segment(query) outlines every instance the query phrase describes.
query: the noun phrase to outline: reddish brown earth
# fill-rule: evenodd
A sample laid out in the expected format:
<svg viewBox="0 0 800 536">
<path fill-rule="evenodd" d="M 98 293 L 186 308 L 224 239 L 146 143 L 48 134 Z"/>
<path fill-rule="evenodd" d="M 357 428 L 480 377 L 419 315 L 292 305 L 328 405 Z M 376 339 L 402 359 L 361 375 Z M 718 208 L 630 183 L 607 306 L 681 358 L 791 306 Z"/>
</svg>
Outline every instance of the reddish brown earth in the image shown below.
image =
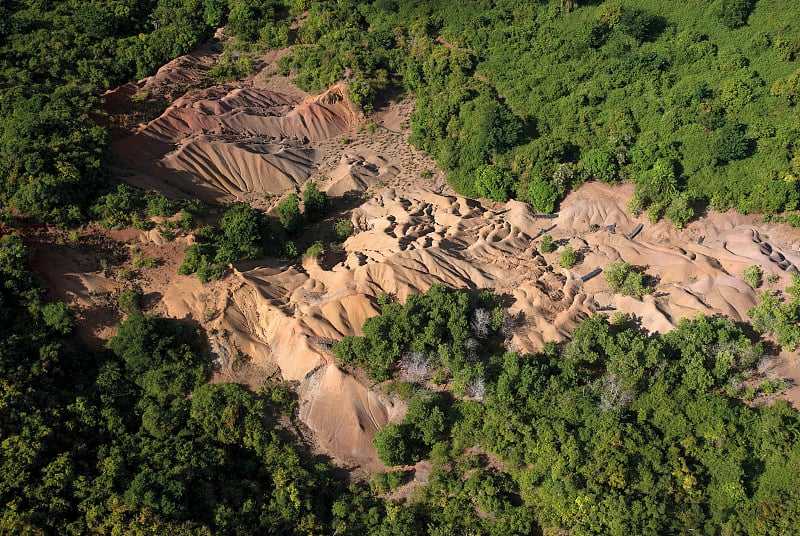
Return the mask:
<svg viewBox="0 0 800 536">
<path fill-rule="evenodd" d="M 283 77 L 270 76 L 277 53 L 260 60 L 263 71 L 237 84 L 213 85 L 201 75 L 214 50 L 195 59 L 177 60 L 150 79 L 117 91 L 122 100 L 184 79 L 203 86 L 181 94 L 159 114 L 115 143 L 118 172 L 132 183 L 174 195 L 219 201 L 244 200 L 269 210 L 287 193 L 299 191 L 307 180 L 314 180 L 334 197 L 350 194 L 358 206 L 348 212 L 357 232 L 345 242 L 341 259 L 289 263 L 272 259 L 238 264 L 224 280 L 203 285 L 194 277 L 175 275 L 188 235 L 164 244 L 156 231 L 107 234 L 126 246 L 128 257 L 104 271 L 79 244 L 37 248 L 34 265 L 58 297 L 72 303 L 91 326 L 82 335 L 96 345 L 109 336 L 116 318 L 107 304 L 122 287 L 140 286 L 157 314 L 196 320 L 207 329 L 220 380 L 234 380 L 256 388 L 266 379 L 279 377 L 295 383 L 300 400 L 299 415 L 319 451 L 329 454 L 344 465 L 368 471 L 381 469 L 371 442 L 377 428 L 404 415 L 404 404 L 336 366 L 328 344 L 344 335 L 357 334 L 364 320 L 378 313 L 376 298 L 382 291 L 404 297 L 440 281 L 454 288 L 490 290 L 507 298 L 510 312 L 517 320 L 506 343 L 521 351 L 535 351 L 547 340 L 563 341 L 583 319 L 601 310 L 635 314 L 649 330 L 666 332 L 682 317 L 722 313 L 740 322 L 757 297 L 739 274 L 753 263 L 779 279 L 771 287 L 782 290 L 791 279 L 776 258 L 800 268 L 800 232 L 784 225 L 761 223 L 757 217 L 710 212 L 678 232 L 667 221 L 653 225 L 627 211 L 633 188 L 587 183 L 566 197 L 556 220 L 538 219 L 529 206 L 513 201 L 502 206 L 455 196 L 431 160 L 406 143 L 411 101 L 397 102 L 366 120 L 350 106 L 342 84 L 318 96 L 304 94 Z M 656 293 L 640 301 L 612 294 L 602 275 L 582 283 L 583 274 L 616 261 L 626 261 L 657 277 Z M 580 262 L 570 270 L 558 267 L 558 253 L 540 254 L 536 237 L 552 224 L 549 235 L 579 252 Z M 781 354 L 767 373 L 800 381 L 797 355 Z M 160 259 L 159 267 L 134 270 L 130 264 L 138 254 Z M 645 229 L 633 240 L 624 236 L 641 222 Z M 795 404 L 800 393 L 795 386 L 784 395 Z M 773 254 L 761 253 L 767 243 Z"/>
</svg>

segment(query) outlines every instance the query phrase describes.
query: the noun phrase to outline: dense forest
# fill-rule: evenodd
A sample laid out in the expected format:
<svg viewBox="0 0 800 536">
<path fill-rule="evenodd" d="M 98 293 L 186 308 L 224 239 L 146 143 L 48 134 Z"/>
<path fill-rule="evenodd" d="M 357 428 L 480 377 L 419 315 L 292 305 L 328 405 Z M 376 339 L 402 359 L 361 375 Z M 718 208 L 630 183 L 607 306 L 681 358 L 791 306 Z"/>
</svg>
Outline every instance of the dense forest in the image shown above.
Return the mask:
<svg viewBox="0 0 800 536">
<path fill-rule="evenodd" d="M 548 344 L 540 354 L 521 355 L 503 350 L 503 306 L 486 292 L 475 297 L 437 285 L 402 305 L 385 296 L 382 315 L 367 320 L 364 337 L 345 339 L 334 349 L 338 357 L 383 378 L 397 378 L 386 385 L 409 399 L 406 418 L 379 431 L 374 441 L 380 458 L 389 466 L 432 460 L 432 474 L 410 503 L 396 503 L 383 497 L 409 477 L 403 470 L 376 475 L 370 484 L 345 484 L 341 474 L 307 454 L 283 423 L 295 405 L 290 392 L 280 385 L 267 386 L 259 395 L 231 383 L 209 384 L 209 361 L 197 326 L 143 313 L 130 291 L 119 298 L 125 317 L 104 354 L 86 354 L 65 341 L 74 321 L 62 303 L 45 304 L 33 276 L 23 268 L 27 253 L 18 236 L 10 233 L 0 240 L 1 309 L 0 368 L 3 384 L 0 418 L 2 434 L 0 531 L 10 534 L 25 533 L 328 534 L 530 534 L 538 530 L 570 529 L 575 534 L 677 534 L 695 530 L 710 534 L 789 534 L 800 509 L 800 415 L 781 401 L 752 407 L 743 402 L 755 389 L 743 387 L 764 352 L 730 320 L 700 316 L 661 336 L 646 333 L 627 315 L 591 317 L 578 327 L 567 345 Z M 779 387 L 764 381 L 757 389 L 769 392 Z"/>
<path fill-rule="evenodd" d="M 460 192 L 502 200 L 514 195 L 549 213 L 567 190 L 590 178 L 613 183 L 627 178 L 637 185 L 631 211 L 646 210 L 653 221 L 665 216 L 682 227 L 700 206 L 768 213 L 797 209 L 800 164 L 797 141 L 800 125 L 795 107 L 798 101 L 800 28 L 794 23 L 800 15 L 796 4 L 767 0 L 718 0 L 707 3 L 647 1 L 589 2 L 517 2 L 513 1 L 419 2 L 372 1 L 312 4 L 306 25 L 296 34 L 297 43 L 317 42 L 315 47 L 298 48 L 285 67 L 298 73 L 298 84 L 308 89 L 319 89 L 352 69 L 351 95 L 368 109 L 390 88 L 412 91 L 418 108 L 412 119 L 412 142 L 432 153 Z"/>
<path fill-rule="evenodd" d="M 194 49 L 223 24 L 244 50 L 295 46 L 281 67 L 312 92 L 348 76 L 350 98 L 368 113 L 397 93 L 410 92 L 417 99 L 410 140 L 433 155 L 460 193 L 500 200 L 516 197 L 550 213 L 568 190 L 587 180 L 635 182 L 633 210 L 684 225 L 701 206 L 770 214 L 799 208 L 800 5 L 772 0 L 715 0 L 711 2 L 466 0 L 461 2 L 258 0 L 8 0 L 0 6 L 0 534 L 558 534 L 790 534 L 800 514 L 800 415 L 783 402 L 753 406 L 753 397 L 780 389 L 779 381 L 756 382 L 753 371 L 765 354 L 749 330 L 724 318 L 699 316 L 662 335 L 647 333 L 628 315 L 587 318 L 567 343 L 524 356 L 504 348 L 509 319 L 500 300 L 486 292 L 472 295 L 438 286 L 403 303 L 382 295 L 382 314 L 366 321 L 362 337 L 346 337 L 332 347 L 344 367 L 356 367 L 408 402 L 407 417 L 378 431 L 374 446 L 387 467 L 431 460 L 429 481 L 403 503 L 389 498 L 412 474 L 400 468 L 358 484 L 307 451 L 292 429 L 296 401 L 284 384 L 267 384 L 258 394 L 231 383 L 209 383 L 211 358 L 200 326 L 150 315 L 132 290 L 120 295 L 121 322 L 106 351 L 86 352 L 70 336 L 76 319 L 65 303 L 45 301 L 45 291 L 28 267 L 29 252 L 12 227 L 22 219 L 69 227 L 94 219 L 106 227 L 136 225 L 152 214 L 184 211 L 180 225 L 190 225 L 199 207 L 116 184 L 106 165 L 108 139 L 98 96 L 115 85 L 151 74 L 166 61 Z M 221 209 L 219 226 L 204 229 L 180 268 L 207 281 L 221 276 L 228 261 L 299 252 L 290 240 L 276 240 L 262 215 L 245 204 Z M 766 291 L 750 314 L 753 328 L 790 349 L 800 344 L 800 282 L 797 278 L 784 296 Z M 278 209 L 283 234 L 289 239 L 328 210 L 329 200 L 312 185 Z M 620 268 L 620 290 L 642 290 Z M 342 240 L 353 230 L 340 224 Z M 220 77 L 234 68 L 220 64 Z"/>
</svg>

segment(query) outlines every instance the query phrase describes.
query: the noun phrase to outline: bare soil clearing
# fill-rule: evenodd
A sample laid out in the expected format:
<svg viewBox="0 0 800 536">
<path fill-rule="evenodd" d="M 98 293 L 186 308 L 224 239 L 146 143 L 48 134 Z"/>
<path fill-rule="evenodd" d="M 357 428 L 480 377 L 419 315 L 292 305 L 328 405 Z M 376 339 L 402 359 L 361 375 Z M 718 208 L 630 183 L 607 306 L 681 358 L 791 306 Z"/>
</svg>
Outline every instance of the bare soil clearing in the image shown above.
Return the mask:
<svg viewBox="0 0 800 536">
<path fill-rule="evenodd" d="M 125 280 L 80 263 L 81 247 L 38 248 L 33 264 L 57 296 L 78 307 L 90 322 L 101 296 L 133 283 L 154 299 L 156 313 L 197 320 L 207 329 L 221 376 L 256 386 L 262 379 L 278 376 L 296 383 L 300 401 L 299 416 L 312 433 L 317 449 L 345 465 L 368 471 L 381 469 L 371 442 L 376 429 L 403 416 L 404 405 L 335 366 L 328 344 L 344 335 L 357 334 L 365 319 L 378 313 L 377 298 L 383 291 L 403 298 L 439 282 L 461 289 L 488 289 L 503 297 L 516 320 L 509 345 L 523 352 L 538 350 L 546 340 L 563 341 L 584 318 L 603 310 L 640 316 L 643 327 L 661 332 L 671 329 L 682 316 L 722 314 L 742 322 L 757 296 L 739 275 L 753 263 L 779 278 L 772 288 L 785 289 L 792 269 L 800 266 L 800 232 L 787 226 L 761 223 L 757 217 L 710 212 L 678 232 L 667 221 L 652 225 L 626 211 L 633 187 L 588 183 L 568 195 L 555 219 L 538 219 L 529 206 L 513 201 L 501 206 L 455 196 L 432 160 L 406 142 L 411 101 L 405 100 L 373 115 L 371 128 L 348 102 L 341 84 L 318 96 L 305 95 L 284 78 L 259 75 L 240 83 L 210 86 L 181 95 L 159 116 L 115 144 L 120 172 L 132 183 L 166 193 L 218 201 L 247 200 L 267 210 L 285 193 L 298 191 L 311 178 L 332 196 L 354 195 L 359 205 L 349 213 L 357 232 L 345 242 L 343 261 L 293 264 L 272 260 L 239 264 L 225 280 L 203 285 L 194 277 L 175 275 L 186 238 L 162 246 L 155 236 L 137 232 L 119 239 L 161 259 L 161 264 Z M 656 280 L 656 293 L 640 301 L 611 294 L 602 275 L 582 283 L 580 276 L 619 260 L 641 267 Z M 556 243 L 571 244 L 579 254 L 579 263 L 569 270 L 558 267 L 558 253 L 540 254 L 537 237 L 549 226 Z M 772 373 L 800 382 L 797 356 L 782 355 Z M 180 70 L 196 64 L 178 62 L 138 87 L 158 86 L 160 80 L 183 79 Z M 95 317 L 97 339 L 110 333 L 111 317 L 103 322 Z M 633 240 L 624 236 L 641 222 L 645 227 Z M 799 393 L 795 387 L 786 396 L 796 405 Z M 248 357 L 247 366 L 236 365 L 239 353 Z M 274 57 L 261 61 L 268 73 Z"/>
</svg>

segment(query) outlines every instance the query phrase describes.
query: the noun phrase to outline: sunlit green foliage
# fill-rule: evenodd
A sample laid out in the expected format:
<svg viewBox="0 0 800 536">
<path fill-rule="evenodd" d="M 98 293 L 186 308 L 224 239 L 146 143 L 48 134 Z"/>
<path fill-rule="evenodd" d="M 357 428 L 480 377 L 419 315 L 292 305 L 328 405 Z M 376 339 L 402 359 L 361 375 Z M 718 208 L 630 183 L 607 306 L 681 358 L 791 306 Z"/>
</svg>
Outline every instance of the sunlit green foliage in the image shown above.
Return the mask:
<svg viewBox="0 0 800 536">
<path fill-rule="evenodd" d="M 107 190 L 109 179 L 104 163 L 108 137 L 97 119 L 103 116 L 97 95 L 127 80 L 142 78 L 152 73 L 165 62 L 196 47 L 210 35 L 212 28 L 204 22 L 200 0 L 161 0 L 135 1 L 71 0 L 51 1 L 21 0 L 4 3 L 0 16 L 2 20 L 0 44 L 0 143 L 0 201 L 22 213 L 40 220 L 63 225 L 83 222 L 95 197 Z"/>
<path fill-rule="evenodd" d="M 225 273 L 225 265 L 244 259 L 252 260 L 263 256 L 268 252 L 274 252 L 279 249 L 279 245 L 273 236 L 269 223 L 262 213 L 245 203 L 235 203 L 227 209 L 220 220 L 218 228 L 208 227 L 197 232 L 198 243 L 187 246 L 184 251 L 184 258 L 178 269 L 178 274 L 187 275 L 196 273 L 201 283 L 220 279 Z"/>
<path fill-rule="evenodd" d="M 298 196 L 292 192 L 289 196 L 278 204 L 275 209 L 278 215 L 281 224 L 287 233 L 291 235 L 299 232 L 305 224 L 305 220 L 302 213 L 300 212 Z"/>
<path fill-rule="evenodd" d="M 367 319 L 362 327 L 363 337 L 346 337 L 334 344 L 332 350 L 341 362 L 358 366 L 364 369 L 373 380 L 380 381 L 387 380 L 394 374 L 398 360 L 406 353 L 417 352 L 429 356 L 433 367 L 442 367 L 465 385 L 480 375 L 480 368 L 470 361 L 472 356 L 467 343 L 472 335 L 470 328 L 471 307 L 469 296 L 465 293 L 450 290 L 440 284 L 431 286 L 424 295 L 410 294 L 403 306 L 389 296 L 382 296 L 378 303 L 382 306 L 381 315 Z M 495 332 L 500 326 L 490 325 Z"/>
<path fill-rule="evenodd" d="M 540 249 L 542 253 L 550 253 L 554 251 L 555 247 L 552 236 L 548 234 L 542 236 L 540 244 Z"/>
<path fill-rule="evenodd" d="M 753 328 L 760 333 L 770 333 L 774 334 L 776 341 L 788 351 L 794 350 L 800 343 L 800 277 L 796 274 L 792 275 L 792 284 L 787 288 L 788 300 L 783 298 L 778 294 L 769 289 L 759 295 L 759 303 L 748 312 Z"/>
<path fill-rule="evenodd" d="M 758 288 L 762 283 L 763 272 L 759 265 L 752 265 L 742 270 L 742 275 L 743 279 L 747 282 L 750 287 L 754 289 Z"/>
<path fill-rule="evenodd" d="M 645 285 L 642 272 L 635 270 L 627 263 L 621 262 L 616 263 L 611 263 L 604 271 L 605 277 L 612 292 L 633 297 L 640 301 L 645 294 L 652 293 L 652 288 Z"/>
<path fill-rule="evenodd" d="M 261 213 L 252 208 L 249 204 L 239 203 L 230 207 L 224 214 L 219 223 L 220 235 L 217 245 L 216 261 L 223 264 L 243 259 L 255 259 L 263 256 L 267 243 L 272 240 L 268 222 Z"/>
<path fill-rule="evenodd" d="M 352 235 L 354 231 L 354 227 L 352 221 L 348 219 L 337 219 L 333 226 L 333 232 L 334 236 L 337 241 L 344 242 L 348 237 Z"/>
<path fill-rule="evenodd" d="M 590 177 L 605 181 L 634 180 L 640 193 L 639 204 L 654 221 L 666 215 L 680 228 L 693 217 L 696 200 L 723 209 L 773 212 L 796 208 L 800 199 L 796 179 L 800 170 L 790 162 L 796 157 L 798 74 L 794 59 L 800 55 L 800 33 L 783 22 L 800 16 L 798 5 L 768 1 L 726 0 L 698 4 L 624 0 L 616 2 L 533 3 L 468 1 L 457 4 L 415 1 L 312 4 L 310 30 L 302 29 L 302 41 L 317 45 L 297 50 L 290 66 L 299 71 L 299 79 L 319 90 L 353 68 L 354 95 L 369 95 L 394 72 L 417 98 L 410 141 L 434 155 L 458 192 L 500 200 L 513 194 L 545 211 L 552 204 L 549 200 Z"/>
<path fill-rule="evenodd" d="M 800 431 L 800 417 L 784 403 L 750 408 L 735 398 L 752 396 L 735 386 L 761 359 L 762 345 L 751 342 L 731 320 L 702 316 L 680 321 L 676 329 L 664 335 L 652 335 L 638 328 L 634 318 L 621 317 L 612 323 L 602 315 L 582 322 L 561 352 L 551 343 L 540 354 L 522 355 L 511 352 L 491 358 L 485 402 L 459 401 L 421 391 L 411 401 L 405 418 L 378 431 L 375 442 L 381 460 L 388 465 L 408 464 L 428 456 L 435 465 L 427 484 L 417 492 L 414 504 L 432 506 L 428 526 L 482 532 L 501 525 L 508 534 L 530 534 L 534 527 L 588 534 L 670 534 L 699 531 L 709 522 L 736 533 L 759 534 L 766 527 L 786 531 L 799 504 L 794 493 L 800 489 L 800 477 L 783 469 L 786 463 L 800 463 L 800 442 L 789 434 L 773 435 L 777 426 Z M 491 464 L 473 454 L 477 449 L 497 457 Z M 783 382 L 768 382 L 762 392 L 783 388 Z M 765 501 L 777 507 L 764 510 Z"/>
<path fill-rule="evenodd" d="M 574 249 L 572 245 L 568 244 L 560 251 L 559 257 L 559 266 L 563 268 L 571 268 L 576 264 L 578 259 L 577 254 Z"/>
</svg>

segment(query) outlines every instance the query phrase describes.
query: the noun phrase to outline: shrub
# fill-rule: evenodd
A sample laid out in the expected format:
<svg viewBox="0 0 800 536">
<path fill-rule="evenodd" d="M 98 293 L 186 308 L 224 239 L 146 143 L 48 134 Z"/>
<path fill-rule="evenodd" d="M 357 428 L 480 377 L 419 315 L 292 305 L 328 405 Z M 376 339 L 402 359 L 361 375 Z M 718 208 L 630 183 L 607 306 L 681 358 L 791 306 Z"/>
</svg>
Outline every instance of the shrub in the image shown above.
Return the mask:
<svg viewBox="0 0 800 536">
<path fill-rule="evenodd" d="M 600 148 L 596 148 L 587 152 L 583 159 L 586 168 L 593 177 L 604 182 L 610 183 L 616 181 L 618 177 L 619 167 L 618 163 L 614 155 L 610 151 Z"/>
<path fill-rule="evenodd" d="M 757 265 L 753 265 L 744 269 L 741 274 L 743 278 L 748 284 L 751 288 L 755 289 L 761 286 L 763 273 L 761 268 Z"/>
<path fill-rule="evenodd" d="M 169 199 L 162 195 L 150 194 L 146 196 L 146 214 L 149 216 L 157 216 L 164 217 L 171 216 L 174 212 L 174 208 L 173 204 Z"/>
<path fill-rule="evenodd" d="M 609 285 L 612 292 L 633 297 L 640 301 L 644 295 L 652 292 L 652 288 L 645 286 L 644 281 L 643 274 L 634 270 L 628 263 L 622 262 L 617 263 L 612 263 L 605 272 L 605 278 Z"/>
<path fill-rule="evenodd" d="M 297 247 L 293 241 L 287 241 L 284 245 L 284 254 L 288 257 L 296 257 L 299 255 L 299 251 Z"/>
<path fill-rule="evenodd" d="M 304 220 L 299 208 L 299 200 L 297 195 L 293 193 L 275 207 L 278 214 L 280 222 L 288 234 L 294 234 L 298 232 L 303 228 Z"/>
<path fill-rule="evenodd" d="M 552 213 L 555 209 L 555 205 L 557 198 L 557 192 L 550 182 L 537 177 L 528 184 L 527 201 L 538 211 L 546 213 Z"/>
<path fill-rule="evenodd" d="M 118 307 L 123 313 L 132 314 L 141 311 L 142 305 L 142 293 L 133 289 L 126 289 L 121 292 L 118 298 Z"/>
<path fill-rule="evenodd" d="M 623 287 L 626 278 L 631 271 L 631 267 L 628 263 L 622 262 L 612 263 L 605 271 L 605 278 L 612 292 L 616 293 L 621 291 Z"/>
<path fill-rule="evenodd" d="M 354 230 L 354 227 L 351 221 L 347 219 L 338 219 L 333 226 L 333 232 L 335 237 L 337 241 L 342 242 L 346 240 L 350 236 L 351 236 Z"/>
<path fill-rule="evenodd" d="M 201 283 L 206 283 L 215 280 L 221 279 L 225 273 L 225 267 L 218 263 L 202 263 L 197 270 L 197 276 Z"/>
<path fill-rule="evenodd" d="M 317 184 L 313 181 L 309 181 L 306 185 L 303 194 L 303 202 L 304 212 L 307 219 L 312 222 L 316 222 L 323 218 L 329 209 L 330 201 L 326 193 L 318 189 Z"/>
<path fill-rule="evenodd" d="M 317 241 L 307 248 L 303 255 L 303 258 L 310 258 L 319 259 L 324 255 L 325 251 L 324 247 L 321 241 Z"/>
<path fill-rule="evenodd" d="M 552 253 L 555 249 L 552 236 L 546 233 L 541 239 L 540 245 L 540 249 L 542 253 Z"/>
<path fill-rule="evenodd" d="M 178 274 L 183 275 L 189 275 L 195 273 L 202 262 L 203 252 L 203 246 L 199 244 L 193 244 L 186 247 L 184 251 L 184 258 L 178 268 Z"/>
<path fill-rule="evenodd" d="M 665 216 L 673 222 L 674 226 L 678 229 L 682 229 L 694 216 L 694 210 L 691 204 L 688 193 L 684 192 L 675 196 L 665 210 Z"/>
<path fill-rule="evenodd" d="M 158 260 L 153 257 L 136 257 L 133 261 L 133 267 L 138 269 L 144 267 L 148 268 L 152 268 L 158 265 Z"/>
<path fill-rule="evenodd" d="M 497 201 L 504 202 L 508 200 L 508 185 L 511 183 L 510 178 L 505 171 L 493 165 L 483 165 L 477 169 L 475 181 L 475 189 L 481 197 Z"/>
<path fill-rule="evenodd" d="M 577 260 L 577 255 L 574 249 L 571 245 L 567 245 L 560 253 L 559 261 L 559 265 L 563 268 L 570 268 L 576 264 Z"/>
</svg>

